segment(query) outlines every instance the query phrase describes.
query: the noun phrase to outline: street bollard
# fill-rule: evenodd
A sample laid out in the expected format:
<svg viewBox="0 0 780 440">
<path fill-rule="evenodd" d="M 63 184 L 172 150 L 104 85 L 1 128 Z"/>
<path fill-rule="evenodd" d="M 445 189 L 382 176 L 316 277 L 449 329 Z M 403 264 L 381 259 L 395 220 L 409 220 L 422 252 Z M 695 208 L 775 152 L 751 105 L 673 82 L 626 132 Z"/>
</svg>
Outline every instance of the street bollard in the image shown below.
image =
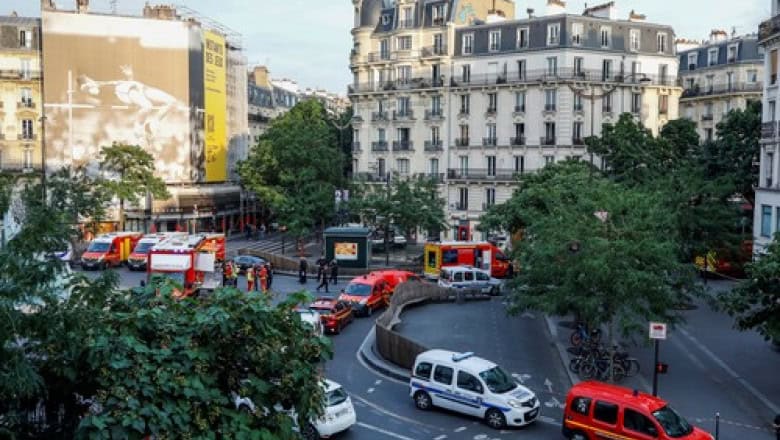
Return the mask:
<svg viewBox="0 0 780 440">
<path fill-rule="evenodd" d="M 715 419 L 715 440 L 719 440 L 719 427 L 720 413 L 718 412 L 716 412 Z"/>
</svg>

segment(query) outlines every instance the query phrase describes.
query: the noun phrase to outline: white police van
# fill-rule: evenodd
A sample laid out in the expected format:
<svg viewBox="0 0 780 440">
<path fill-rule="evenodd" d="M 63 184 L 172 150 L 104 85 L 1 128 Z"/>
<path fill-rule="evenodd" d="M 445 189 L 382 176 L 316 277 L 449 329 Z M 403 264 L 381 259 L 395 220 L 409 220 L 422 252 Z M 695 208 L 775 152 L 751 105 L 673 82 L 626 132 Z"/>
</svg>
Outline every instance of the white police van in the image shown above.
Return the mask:
<svg viewBox="0 0 780 440">
<path fill-rule="evenodd" d="M 427 410 L 438 407 L 481 418 L 493 429 L 502 429 L 507 426 L 522 426 L 530 424 L 538 418 L 540 411 L 540 402 L 533 392 L 516 382 L 513 377 L 496 364 L 476 356 L 472 353 L 460 353 L 444 350 L 437 349 L 424 352 L 417 356 L 410 381 L 410 394 L 419 410 Z"/>
</svg>

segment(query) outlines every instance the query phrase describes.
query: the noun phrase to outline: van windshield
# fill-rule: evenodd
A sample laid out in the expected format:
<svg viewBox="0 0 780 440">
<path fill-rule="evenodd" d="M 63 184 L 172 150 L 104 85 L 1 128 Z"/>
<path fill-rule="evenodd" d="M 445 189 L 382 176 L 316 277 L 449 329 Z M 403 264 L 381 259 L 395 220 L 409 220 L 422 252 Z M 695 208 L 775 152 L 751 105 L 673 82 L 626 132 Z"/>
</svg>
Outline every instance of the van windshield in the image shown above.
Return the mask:
<svg viewBox="0 0 780 440">
<path fill-rule="evenodd" d="M 110 243 L 102 242 L 91 242 L 87 250 L 87 252 L 95 252 L 104 253 L 108 251 L 110 246 Z"/>
<path fill-rule="evenodd" d="M 691 433 L 693 430 L 692 426 L 681 416 L 668 406 L 662 408 L 652 413 L 652 414 L 662 427 L 668 436 L 675 438 L 684 437 Z"/>
<path fill-rule="evenodd" d="M 343 388 L 339 387 L 330 391 L 326 395 L 326 404 L 330 407 L 338 405 L 346 401 L 348 396 L 347 395 Z"/>
<path fill-rule="evenodd" d="M 346 294 L 354 296 L 369 296 L 371 292 L 371 286 L 364 284 L 353 283 L 348 285 L 345 291 Z"/>
<path fill-rule="evenodd" d="M 138 243 L 133 252 L 134 253 L 141 254 L 145 254 L 146 253 L 153 247 L 154 243 L 152 242 L 142 242 Z"/>
<path fill-rule="evenodd" d="M 497 394 L 505 393 L 515 389 L 517 385 L 510 375 L 504 371 L 501 367 L 497 366 L 493 368 L 482 372 L 479 375 L 485 383 L 490 391 Z"/>
</svg>

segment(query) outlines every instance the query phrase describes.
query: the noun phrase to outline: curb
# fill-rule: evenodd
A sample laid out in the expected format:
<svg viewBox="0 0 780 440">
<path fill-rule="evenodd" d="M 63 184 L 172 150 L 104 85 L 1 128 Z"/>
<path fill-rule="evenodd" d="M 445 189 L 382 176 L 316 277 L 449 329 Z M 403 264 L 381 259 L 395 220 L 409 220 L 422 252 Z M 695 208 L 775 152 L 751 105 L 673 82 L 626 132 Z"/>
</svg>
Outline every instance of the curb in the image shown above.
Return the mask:
<svg viewBox="0 0 780 440">
<path fill-rule="evenodd" d="M 565 348 L 561 342 L 559 341 L 557 329 L 554 322 L 549 316 L 545 316 L 545 318 L 549 332 L 560 358 L 563 367 L 570 381 L 572 386 L 582 381 L 577 376 L 572 373 L 568 366 L 569 362 L 568 356 Z"/>
<path fill-rule="evenodd" d="M 408 382 L 411 376 L 399 367 L 391 365 L 377 354 L 373 350 L 375 338 L 375 327 L 372 327 L 370 331 L 366 337 L 358 350 L 358 355 L 363 362 L 371 369 L 380 374 L 399 381 Z"/>
</svg>

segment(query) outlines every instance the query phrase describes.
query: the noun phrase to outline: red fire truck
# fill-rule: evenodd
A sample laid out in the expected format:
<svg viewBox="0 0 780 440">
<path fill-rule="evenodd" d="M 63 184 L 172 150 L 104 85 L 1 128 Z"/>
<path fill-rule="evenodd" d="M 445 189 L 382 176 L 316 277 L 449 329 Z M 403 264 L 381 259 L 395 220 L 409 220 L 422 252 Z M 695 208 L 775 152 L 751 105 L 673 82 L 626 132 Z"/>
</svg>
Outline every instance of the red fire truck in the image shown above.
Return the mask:
<svg viewBox="0 0 780 440">
<path fill-rule="evenodd" d="M 154 275 L 162 275 L 173 280 L 181 289 L 174 292 L 176 298 L 192 296 L 204 291 L 212 291 L 219 286 L 219 281 L 214 277 L 216 258 L 216 253 L 203 249 L 208 243 L 207 234 L 195 234 L 182 237 L 172 237 L 161 242 L 152 247 L 149 253 L 149 262 L 147 266 L 148 280 Z"/>
<path fill-rule="evenodd" d="M 424 272 L 426 277 L 436 279 L 439 275 L 441 268 L 449 266 L 471 266 L 490 271 L 491 276 L 498 278 L 511 277 L 512 273 L 512 267 L 510 259 L 499 249 L 494 245 L 488 242 L 430 242 L 425 244 L 424 253 Z"/>
<path fill-rule="evenodd" d="M 153 233 L 144 235 L 136 244 L 128 258 L 127 263 L 129 270 L 145 271 L 147 267 L 149 250 L 155 245 L 167 239 L 178 237 L 185 238 L 187 234 L 183 232 L 163 232 L 159 233 Z"/>
<path fill-rule="evenodd" d="M 142 237 L 142 233 L 132 232 L 114 232 L 101 235 L 97 237 L 90 242 L 89 246 L 82 256 L 81 262 L 82 266 L 85 270 L 94 269 L 104 269 L 119 266 L 127 261 L 128 257 L 138 241 Z"/>
</svg>

